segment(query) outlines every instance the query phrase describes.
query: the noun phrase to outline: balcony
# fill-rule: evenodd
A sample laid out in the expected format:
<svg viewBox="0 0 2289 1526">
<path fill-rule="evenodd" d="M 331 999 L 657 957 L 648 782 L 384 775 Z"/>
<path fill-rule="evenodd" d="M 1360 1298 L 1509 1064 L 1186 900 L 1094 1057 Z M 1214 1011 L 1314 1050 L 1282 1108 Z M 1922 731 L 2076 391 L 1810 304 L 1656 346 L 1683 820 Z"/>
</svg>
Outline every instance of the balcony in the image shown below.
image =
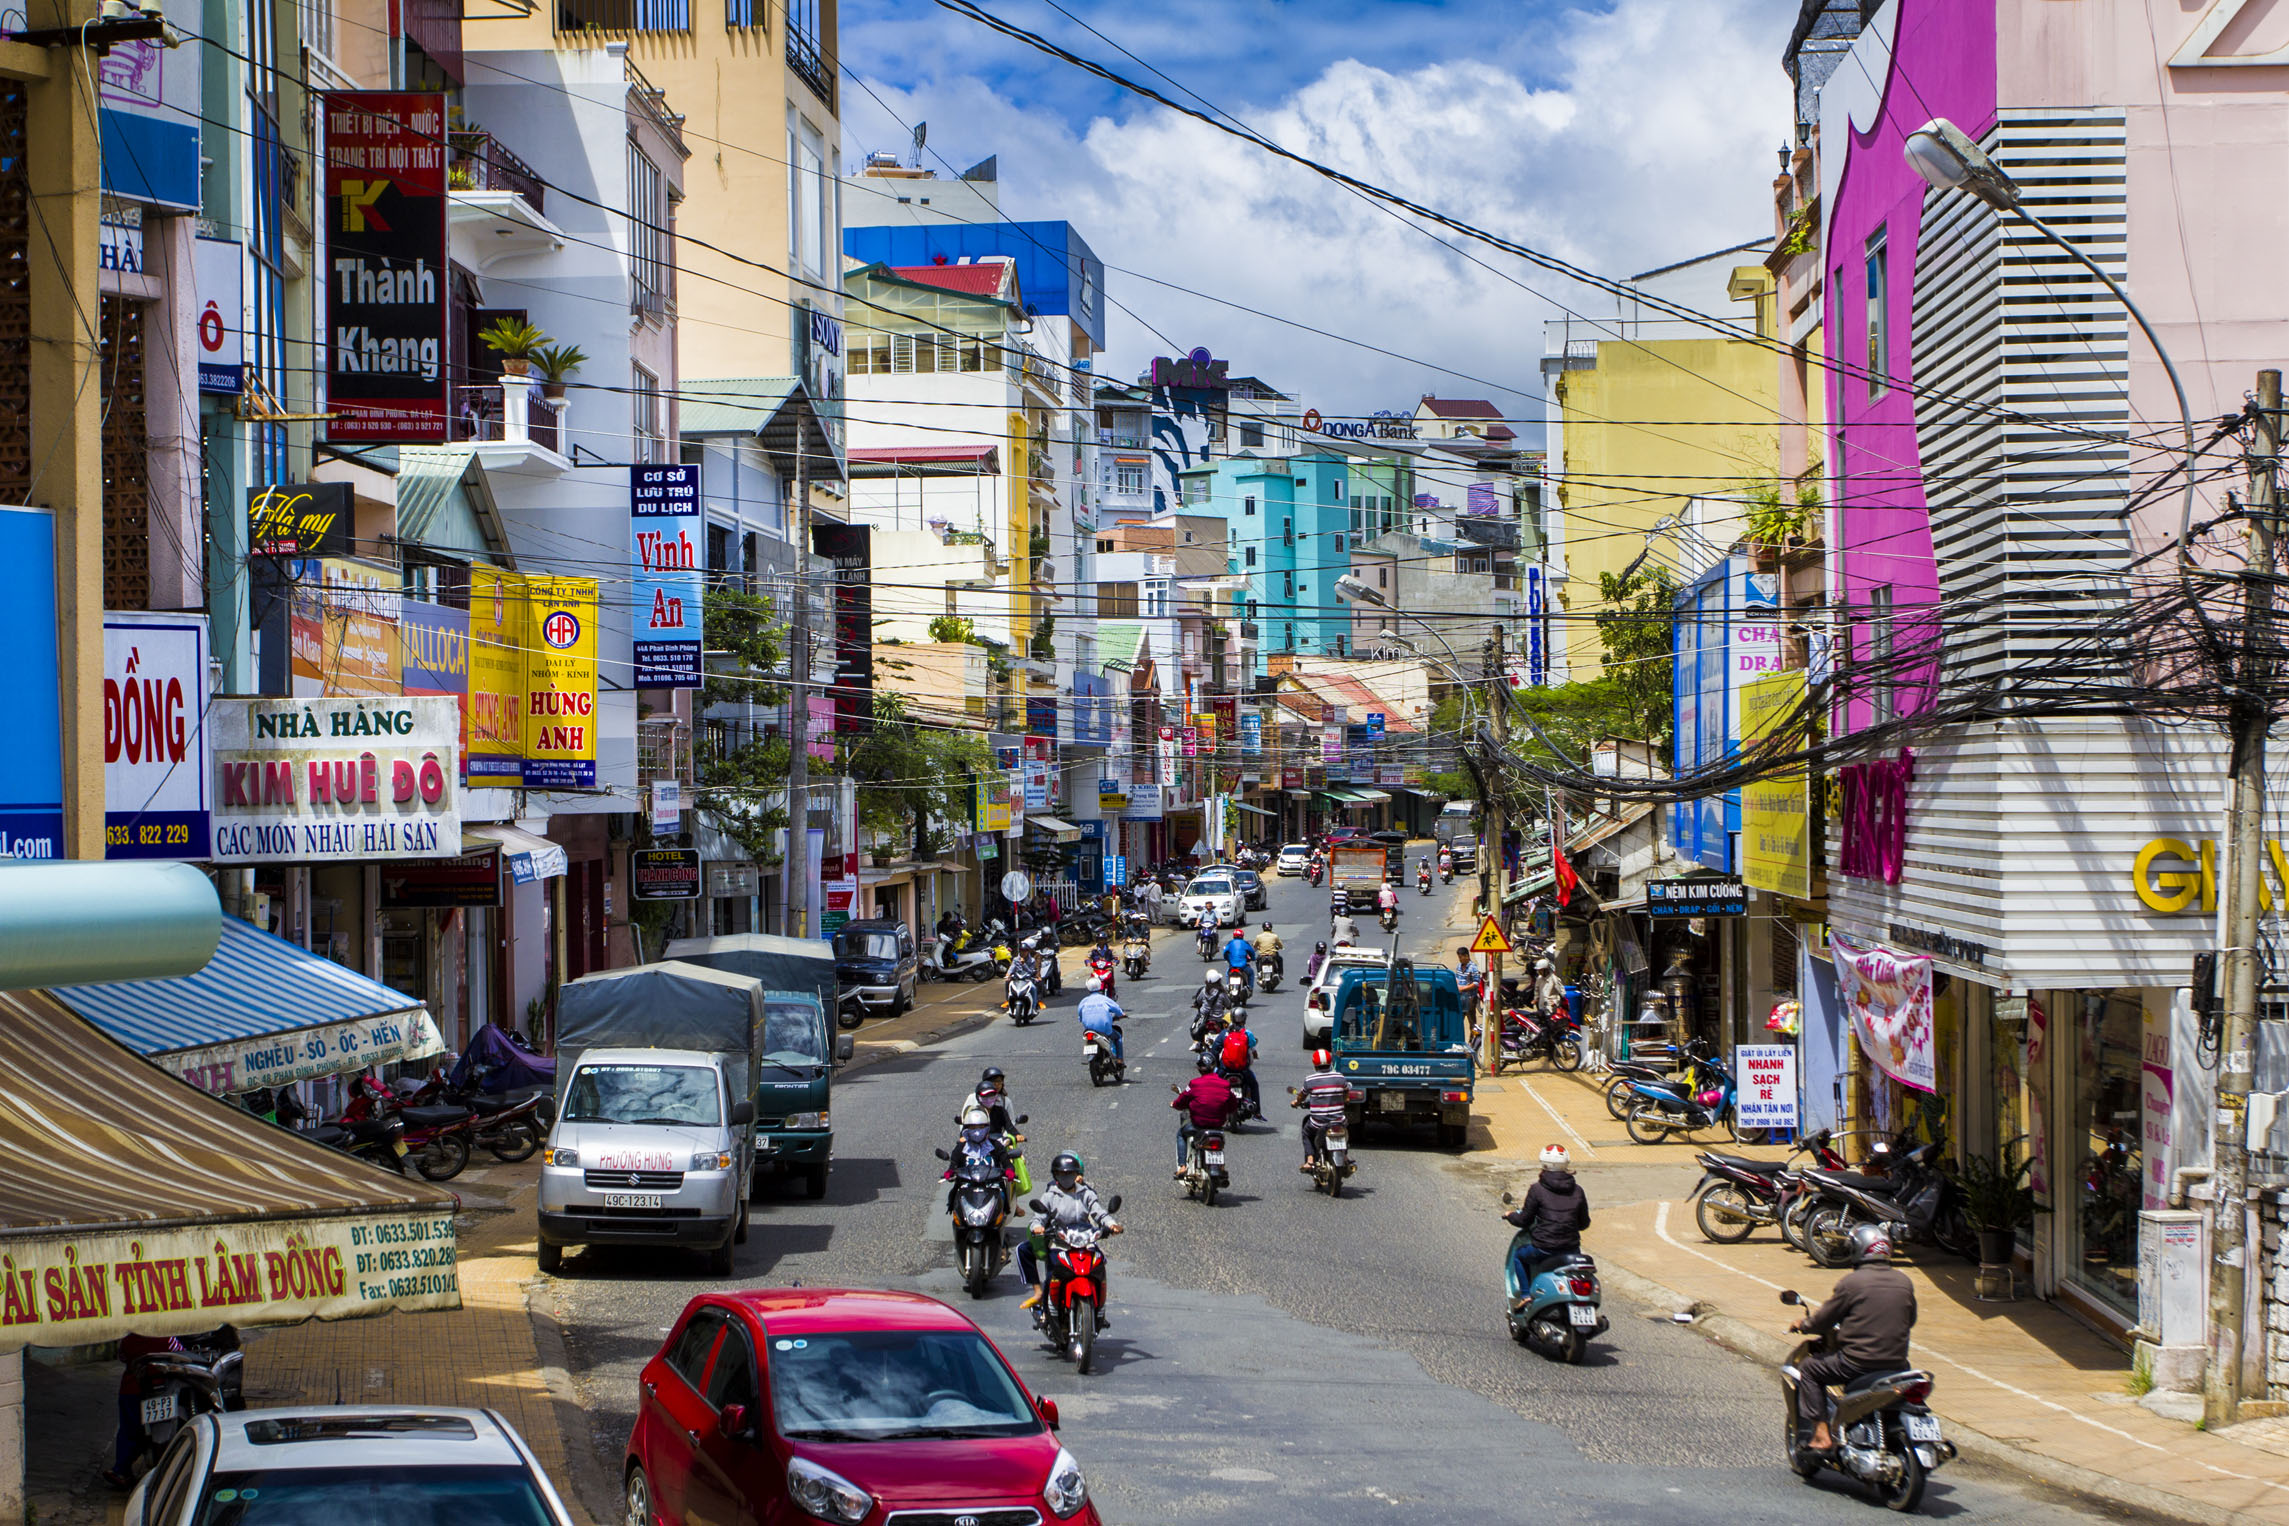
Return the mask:
<svg viewBox="0 0 2289 1526">
<path fill-rule="evenodd" d="M 817 38 L 794 25 L 789 26 L 786 43 L 786 56 L 789 67 L 831 112 L 835 109 L 835 81 L 833 72 L 824 57 Z"/>
<path fill-rule="evenodd" d="M 474 130 L 452 133 L 448 181 L 451 257 L 482 275 L 500 261 L 554 252 L 565 247 L 566 238 L 544 214 L 544 184 L 536 171 L 489 132 Z"/>
<path fill-rule="evenodd" d="M 544 185 L 537 172 L 490 133 L 481 130 L 449 133 L 451 153 L 448 171 L 449 189 L 456 191 L 505 191 L 522 195 L 536 214 L 544 212 Z"/>
</svg>

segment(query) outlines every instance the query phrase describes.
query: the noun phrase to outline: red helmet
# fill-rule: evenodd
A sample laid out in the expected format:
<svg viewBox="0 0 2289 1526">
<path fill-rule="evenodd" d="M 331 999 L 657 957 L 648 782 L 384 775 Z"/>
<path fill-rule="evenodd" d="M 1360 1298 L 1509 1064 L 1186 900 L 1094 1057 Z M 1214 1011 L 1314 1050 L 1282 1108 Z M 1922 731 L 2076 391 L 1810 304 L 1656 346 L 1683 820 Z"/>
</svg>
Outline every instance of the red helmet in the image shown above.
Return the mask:
<svg viewBox="0 0 2289 1526">
<path fill-rule="evenodd" d="M 1324 1047 L 1313 1050 L 1312 1061 L 1315 1069 L 1322 1070 L 1332 1069 L 1332 1056 L 1330 1051 Z"/>
</svg>

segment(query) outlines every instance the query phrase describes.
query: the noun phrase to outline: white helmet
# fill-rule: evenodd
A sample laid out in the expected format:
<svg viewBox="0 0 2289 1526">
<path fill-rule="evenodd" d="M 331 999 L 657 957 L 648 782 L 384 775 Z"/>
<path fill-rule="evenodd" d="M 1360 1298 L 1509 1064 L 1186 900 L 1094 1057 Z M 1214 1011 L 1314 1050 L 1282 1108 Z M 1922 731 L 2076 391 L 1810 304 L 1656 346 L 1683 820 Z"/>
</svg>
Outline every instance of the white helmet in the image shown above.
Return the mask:
<svg viewBox="0 0 2289 1526">
<path fill-rule="evenodd" d="M 965 1128 L 977 1128 L 990 1127 L 990 1115 L 983 1107 L 973 1106 L 966 1109 L 961 1116 L 960 1123 Z"/>
<path fill-rule="evenodd" d="M 1544 1147 L 1539 1158 L 1541 1166 L 1545 1168 L 1564 1169 L 1570 1167 L 1570 1155 L 1562 1144 L 1553 1143 Z"/>
<path fill-rule="evenodd" d="M 1092 972 L 1086 983 L 1088 991 L 1094 993 L 1101 993 L 1104 988 L 1102 975 Z"/>
<path fill-rule="evenodd" d="M 1213 988 L 1219 984 L 1221 978 L 1218 972 L 1211 968 L 1203 973 L 1203 982 L 1205 986 Z"/>
</svg>

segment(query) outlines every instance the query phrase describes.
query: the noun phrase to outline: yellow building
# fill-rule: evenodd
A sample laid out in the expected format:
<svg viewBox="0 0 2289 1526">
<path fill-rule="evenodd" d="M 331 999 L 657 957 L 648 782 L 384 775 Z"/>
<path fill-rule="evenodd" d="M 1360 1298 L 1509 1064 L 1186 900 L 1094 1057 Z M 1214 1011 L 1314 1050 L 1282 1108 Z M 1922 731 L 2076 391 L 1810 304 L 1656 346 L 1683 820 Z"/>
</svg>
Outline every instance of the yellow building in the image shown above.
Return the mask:
<svg viewBox="0 0 2289 1526">
<path fill-rule="evenodd" d="M 1729 550 L 1744 530 L 1746 496 L 1773 483 L 1779 459 L 1779 377 L 1773 350 L 1750 340 L 1722 338 L 1705 325 L 1670 316 L 1647 297 L 1771 333 L 1773 280 L 1760 262 L 1771 240 L 1761 240 L 1631 278 L 1636 295 L 1612 318 L 1550 321 L 1543 364 L 1550 399 L 1547 430 L 1553 557 L 1565 569 L 1552 641 L 1556 682 L 1591 680 L 1604 670 L 1594 617 L 1605 605 L 1600 575 L 1620 573 L 1642 557 L 1644 568 L 1664 567 L 1683 583 Z"/>
<path fill-rule="evenodd" d="M 475 7 L 462 23 L 468 50 L 562 50 L 618 47 L 680 117 L 687 151 L 681 200 L 636 212 L 678 234 L 674 292 L 682 377 L 689 379 L 798 375 L 829 414 L 842 389 L 837 0 L 554 0 L 542 6 Z"/>
</svg>

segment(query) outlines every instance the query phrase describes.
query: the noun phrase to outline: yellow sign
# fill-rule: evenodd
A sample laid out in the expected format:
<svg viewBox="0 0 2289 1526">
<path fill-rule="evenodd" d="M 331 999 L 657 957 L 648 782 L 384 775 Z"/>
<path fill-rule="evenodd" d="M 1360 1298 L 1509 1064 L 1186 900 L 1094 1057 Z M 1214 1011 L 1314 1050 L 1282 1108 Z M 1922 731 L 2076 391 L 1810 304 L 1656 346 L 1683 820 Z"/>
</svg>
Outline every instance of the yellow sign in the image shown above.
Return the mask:
<svg viewBox="0 0 2289 1526">
<path fill-rule="evenodd" d="M 1483 919 L 1477 935 L 1470 947 L 1471 952 L 1487 954 L 1506 954 L 1513 951 L 1512 944 L 1502 931 L 1494 917 L 1488 916 Z"/>
<path fill-rule="evenodd" d="M 2148 909 L 2165 914 L 2178 914 L 2193 911 L 2208 915 L 2216 910 L 2221 856 L 2213 839 L 2193 843 L 2163 836 L 2150 841 L 2139 850 L 2132 863 L 2132 883 L 2138 898 Z M 2266 853 L 2276 881 L 2289 888 L 2289 856 L 2279 841 L 2266 841 Z M 2274 906 L 2273 883 L 2260 873 L 2260 908 L 2269 912 Z"/>
<path fill-rule="evenodd" d="M 1803 901 L 1811 897 L 1811 859 L 1809 789 L 1806 766 L 1799 762 L 1784 772 L 1741 787 L 1741 876 L 1749 886 Z M 1742 751 L 1786 729 L 1797 715 L 1805 694 L 1805 673 L 1794 671 L 1767 675 L 1742 685 L 1740 719 Z"/>
<path fill-rule="evenodd" d="M 526 666 L 522 783 L 535 788 L 595 788 L 596 782 L 598 581 L 592 578 L 533 575 L 527 578 Z"/>
<path fill-rule="evenodd" d="M 983 833 L 996 834 L 1007 833 L 1011 824 L 1009 783 L 1006 776 L 996 773 L 983 776 L 976 785 L 975 830 Z"/>
<path fill-rule="evenodd" d="M 527 594 L 523 576 L 481 565 L 470 566 L 470 608 L 471 635 L 466 773 L 471 783 L 513 786 L 522 781 L 524 755 L 523 718 L 526 695 L 525 637 Z"/>
</svg>

